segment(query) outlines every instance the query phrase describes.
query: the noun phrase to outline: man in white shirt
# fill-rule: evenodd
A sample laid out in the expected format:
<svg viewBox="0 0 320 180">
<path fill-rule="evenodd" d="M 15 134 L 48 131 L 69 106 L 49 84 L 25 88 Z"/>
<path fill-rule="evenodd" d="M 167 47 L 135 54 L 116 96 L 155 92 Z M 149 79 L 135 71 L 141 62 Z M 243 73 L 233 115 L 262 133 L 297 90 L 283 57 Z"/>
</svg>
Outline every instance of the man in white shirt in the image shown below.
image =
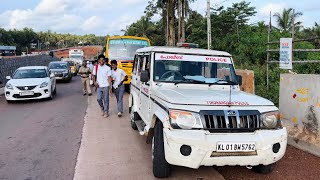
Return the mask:
<svg viewBox="0 0 320 180">
<path fill-rule="evenodd" d="M 95 66 L 92 73 L 94 78 L 94 84 L 97 88 L 97 100 L 100 107 L 101 108 L 102 116 L 106 118 L 107 117 L 109 116 L 109 93 L 113 92 L 112 91 L 111 80 L 111 68 L 105 65 L 104 57 L 100 57 L 99 60 L 99 64 Z"/>
<path fill-rule="evenodd" d="M 118 117 L 121 117 L 123 112 L 123 97 L 125 89 L 123 82 L 127 80 L 127 78 L 128 78 L 126 74 L 122 69 L 118 69 L 117 66 L 117 62 L 116 60 L 112 60 L 111 62 L 112 72 L 112 77 L 114 81 L 113 83 L 113 87 L 114 91 L 117 101 Z"/>
</svg>

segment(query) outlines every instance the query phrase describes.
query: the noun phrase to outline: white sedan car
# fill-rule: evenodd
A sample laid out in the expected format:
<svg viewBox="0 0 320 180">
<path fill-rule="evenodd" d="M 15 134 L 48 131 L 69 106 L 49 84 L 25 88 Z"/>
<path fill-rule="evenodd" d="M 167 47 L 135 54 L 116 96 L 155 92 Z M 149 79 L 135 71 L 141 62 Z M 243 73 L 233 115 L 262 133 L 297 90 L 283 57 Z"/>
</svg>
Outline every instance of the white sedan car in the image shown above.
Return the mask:
<svg viewBox="0 0 320 180">
<path fill-rule="evenodd" d="M 17 69 L 14 73 L 12 77 L 9 76 L 5 77 L 9 80 L 6 84 L 5 89 L 5 97 L 8 102 L 19 100 L 41 99 L 44 98 L 52 99 L 56 93 L 56 80 L 54 74 L 51 74 L 46 66 L 28 66 L 26 67 L 21 67 Z"/>
</svg>

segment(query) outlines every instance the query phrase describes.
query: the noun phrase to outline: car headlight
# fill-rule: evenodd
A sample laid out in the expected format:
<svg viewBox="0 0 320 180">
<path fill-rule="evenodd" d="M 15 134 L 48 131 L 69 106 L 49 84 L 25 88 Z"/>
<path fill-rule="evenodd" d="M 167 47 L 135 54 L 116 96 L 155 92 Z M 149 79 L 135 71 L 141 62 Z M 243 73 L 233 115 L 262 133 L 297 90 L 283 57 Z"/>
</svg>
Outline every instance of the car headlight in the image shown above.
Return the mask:
<svg viewBox="0 0 320 180">
<path fill-rule="evenodd" d="M 6 86 L 7 89 L 13 90 L 13 86 L 9 83 L 7 83 Z"/>
<path fill-rule="evenodd" d="M 170 122 L 172 127 L 175 128 L 188 129 L 199 128 L 203 128 L 203 127 L 200 116 L 199 114 L 186 111 L 175 110 L 171 110 L 170 113 Z"/>
<path fill-rule="evenodd" d="M 40 88 L 43 88 L 48 86 L 48 82 L 43 82 L 40 86 Z"/>
<path fill-rule="evenodd" d="M 264 127 L 271 129 L 283 127 L 282 126 L 280 119 L 279 111 L 274 111 L 272 112 L 263 113 L 261 116 L 263 125 L 264 125 Z"/>
<path fill-rule="evenodd" d="M 62 73 L 68 73 L 70 71 L 66 70 Z"/>
</svg>

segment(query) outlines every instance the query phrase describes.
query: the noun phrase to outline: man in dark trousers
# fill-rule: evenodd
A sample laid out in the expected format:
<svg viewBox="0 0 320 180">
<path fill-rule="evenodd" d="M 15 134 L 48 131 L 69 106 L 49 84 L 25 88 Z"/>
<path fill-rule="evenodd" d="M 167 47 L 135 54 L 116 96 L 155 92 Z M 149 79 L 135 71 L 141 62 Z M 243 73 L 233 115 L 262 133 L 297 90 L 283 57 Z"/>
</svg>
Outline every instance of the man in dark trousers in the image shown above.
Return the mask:
<svg viewBox="0 0 320 180">
<path fill-rule="evenodd" d="M 125 88 L 123 82 L 127 80 L 128 78 L 126 74 L 122 69 L 118 69 L 117 66 L 117 62 L 116 60 L 112 60 L 111 63 L 112 71 L 111 75 L 114 82 L 113 83 L 113 90 L 115 94 L 117 101 L 118 117 L 121 117 L 123 112 L 123 97 L 125 90 Z"/>
</svg>

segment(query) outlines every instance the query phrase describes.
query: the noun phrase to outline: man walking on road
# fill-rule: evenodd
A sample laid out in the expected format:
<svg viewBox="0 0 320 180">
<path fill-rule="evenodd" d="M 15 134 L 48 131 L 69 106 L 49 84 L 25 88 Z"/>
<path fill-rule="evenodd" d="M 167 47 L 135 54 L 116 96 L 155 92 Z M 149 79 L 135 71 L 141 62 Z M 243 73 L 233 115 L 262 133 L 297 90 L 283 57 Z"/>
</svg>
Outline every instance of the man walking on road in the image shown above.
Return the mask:
<svg viewBox="0 0 320 180">
<path fill-rule="evenodd" d="M 126 74 L 122 69 L 118 69 L 117 66 L 117 62 L 116 60 L 112 60 L 111 62 L 112 70 L 112 77 L 114 81 L 113 86 L 114 92 L 117 100 L 118 116 L 119 117 L 121 117 L 123 112 L 123 97 L 125 89 L 123 82 L 127 80 L 127 78 L 128 78 Z"/>
<path fill-rule="evenodd" d="M 84 61 L 82 65 L 79 70 L 78 74 L 82 75 L 81 76 L 83 89 L 83 95 L 86 95 L 88 93 L 89 96 L 93 95 L 92 94 L 91 92 L 90 81 L 89 77 L 91 73 L 91 72 L 89 67 L 87 67 L 87 63 Z"/>
<path fill-rule="evenodd" d="M 105 62 L 104 57 L 100 57 L 99 60 L 99 64 L 96 66 L 95 66 L 93 70 L 94 84 L 97 88 L 97 100 L 100 107 L 101 108 L 102 116 L 106 118 L 107 117 L 109 116 L 109 92 L 110 94 L 112 90 L 111 81 L 111 68 L 105 65 Z"/>
</svg>

